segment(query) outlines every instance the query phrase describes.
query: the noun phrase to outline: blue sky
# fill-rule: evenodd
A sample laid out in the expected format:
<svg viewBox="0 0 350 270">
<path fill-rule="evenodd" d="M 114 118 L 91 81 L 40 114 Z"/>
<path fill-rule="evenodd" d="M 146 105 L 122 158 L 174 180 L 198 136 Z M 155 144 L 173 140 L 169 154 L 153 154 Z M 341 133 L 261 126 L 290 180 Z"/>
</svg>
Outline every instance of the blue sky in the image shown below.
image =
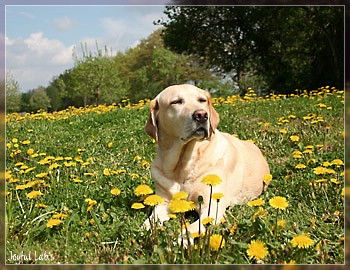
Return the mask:
<svg viewBox="0 0 350 270">
<path fill-rule="evenodd" d="M 6 5 L 5 10 L 5 27 L 6 67 L 20 84 L 22 93 L 40 85 L 47 86 L 51 79 L 73 66 L 72 51 L 75 46 L 80 52 L 80 44 L 87 44 L 89 51 L 96 52 L 96 41 L 101 49 L 106 46 L 115 53 L 137 45 L 140 40 L 147 37 L 160 26 L 153 25 L 153 21 L 166 17 L 163 13 L 164 5 L 147 5 L 143 6 L 135 5 L 122 6 L 86 5 L 29 6 L 19 5 Z M 159 0 L 155 3 L 165 3 L 166 1 Z M 92 1 L 80 1 L 85 3 Z"/>
</svg>

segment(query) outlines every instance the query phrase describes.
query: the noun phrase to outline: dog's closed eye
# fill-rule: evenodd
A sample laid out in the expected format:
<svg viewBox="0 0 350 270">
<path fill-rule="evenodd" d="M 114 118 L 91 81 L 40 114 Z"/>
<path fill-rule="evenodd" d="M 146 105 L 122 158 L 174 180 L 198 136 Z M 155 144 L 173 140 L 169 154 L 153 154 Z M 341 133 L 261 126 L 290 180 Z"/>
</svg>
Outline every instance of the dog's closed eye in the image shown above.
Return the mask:
<svg viewBox="0 0 350 270">
<path fill-rule="evenodd" d="M 185 101 L 181 98 L 177 98 L 179 99 L 176 99 L 170 102 L 172 103 L 169 104 L 173 105 L 177 105 L 185 103 L 183 102 Z"/>
</svg>

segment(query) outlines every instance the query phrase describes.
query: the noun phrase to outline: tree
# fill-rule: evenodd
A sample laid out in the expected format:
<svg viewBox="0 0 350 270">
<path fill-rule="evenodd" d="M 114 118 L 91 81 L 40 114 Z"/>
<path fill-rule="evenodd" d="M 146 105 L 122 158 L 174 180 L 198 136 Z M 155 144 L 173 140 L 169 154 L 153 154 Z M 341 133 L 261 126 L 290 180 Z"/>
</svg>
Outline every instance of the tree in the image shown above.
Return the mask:
<svg viewBox="0 0 350 270">
<path fill-rule="evenodd" d="M 163 34 L 165 45 L 178 53 L 192 53 L 205 57 L 212 67 L 226 74 L 233 74 L 233 78 L 243 90 L 242 75 L 262 76 L 269 89 L 284 92 L 292 91 L 296 88 L 306 88 L 313 89 L 326 84 L 338 87 L 343 87 L 343 60 L 344 44 L 343 40 L 344 24 L 344 7 L 320 7 L 315 6 L 307 7 L 227 6 L 205 6 L 199 7 L 189 6 L 168 6 L 164 12 L 168 16 L 167 20 L 158 22 L 165 27 Z"/>
<path fill-rule="evenodd" d="M 29 102 L 32 111 L 44 110 L 47 111 L 50 106 L 50 100 L 46 93 L 45 88 L 46 87 L 40 86 L 38 88 L 34 89 L 30 98 L 29 97 Z"/>
<path fill-rule="evenodd" d="M 127 86 L 118 75 L 119 75 L 113 60 L 112 56 L 108 54 L 108 50 L 105 48 L 104 54 L 97 46 L 97 54 L 95 55 L 83 49 L 83 56 L 80 60 L 75 53 L 75 66 L 71 71 L 72 85 L 72 89 L 75 95 L 83 96 L 84 105 L 93 104 L 97 105 L 101 103 L 110 103 L 117 102 L 126 97 Z"/>
<path fill-rule="evenodd" d="M 9 113 L 15 112 L 19 112 L 19 111 L 21 107 L 21 100 L 20 87 L 18 82 L 14 79 L 13 75 L 9 72 L 7 72 L 6 75 L 6 82 L 5 86 L 6 90 L 6 112 Z"/>
<path fill-rule="evenodd" d="M 207 69 L 207 64 L 195 56 L 183 54 L 178 54 L 165 48 L 163 42 L 161 35 L 161 29 L 154 31 L 148 38 L 141 40 L 139 45 L 126 51 L 124 54 L 120 53 L 115 57 L 115 62 L 122 77 L 129 82 L 130 87 L 129 92 L 129 96 L 133 103 L 141 99 L 154 97 L 162 90 L 169 85 L 183 83 L 191 81 L 195 84 L 205 80 L 211 80 L 213 77 L 212 73 Z"/>
</svg>

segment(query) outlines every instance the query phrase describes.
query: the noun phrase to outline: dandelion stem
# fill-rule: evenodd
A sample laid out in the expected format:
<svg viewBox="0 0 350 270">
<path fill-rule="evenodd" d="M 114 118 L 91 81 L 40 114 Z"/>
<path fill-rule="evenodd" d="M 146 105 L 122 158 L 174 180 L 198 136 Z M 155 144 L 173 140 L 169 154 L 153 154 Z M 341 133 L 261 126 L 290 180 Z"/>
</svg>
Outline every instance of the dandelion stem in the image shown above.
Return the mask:
<svg viewBox="0 0 350 270">
<path fill-rule="evenodd" d="M 215 219 L 215 223 L 213 224 L 217 224 L 218 208 L 219 200 L 217 200 L 216 214 Z"/>
<path fill-rule="evenodd" d="M 210 194 L 209 201 L 208 214 L 208 218 L 210 215 L 211 202 L 212 192 L 212 185 L 210 185 Z"/>
<path fill-rule="evenodd" d="M 217 261 L 219 256 L 219 255 L 222 245 L 224 239 L 224 235 L 222 235 L 222 236 L 219 247 L 217 251 L 215 261 Z"/>
</svg>

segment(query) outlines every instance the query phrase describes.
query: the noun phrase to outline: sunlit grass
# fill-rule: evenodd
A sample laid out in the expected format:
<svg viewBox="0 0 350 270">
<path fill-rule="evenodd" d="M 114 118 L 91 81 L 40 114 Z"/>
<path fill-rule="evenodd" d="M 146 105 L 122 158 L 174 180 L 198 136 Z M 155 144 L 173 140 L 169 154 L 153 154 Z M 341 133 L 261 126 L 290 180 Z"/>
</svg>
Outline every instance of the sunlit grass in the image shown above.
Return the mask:
<svg viewBox="0 0 350 270">
<path fill-rule="evenodd" d="M 6 117 L 6 238 L 7 263 L 168 263 L 227 263 L 234 264 L 263 263 L 267 264 L 306 263 L 338 264 L 344 261 L 344 143 L 344 91 L 325 86 L 317 91 L 298 91 L 292 96 L 273 95 L 263 98 L 257 97 L 252 89 L 245 97 L 234 96 L 212 99 L 221 119 L 219 129 L 245 140 L 251 140 L 261 148 L 269 163 L 272 172 L 263 180 L 270 183 L 265 192 L 257 199 L 245 205 L 232 207 L 227 213 L 226 218 L 217 225 L 211 220 L 204 220 L 206 229 L 204 234 L 192 235 L 196 240 L 186 250 L 178 239 L 187 222 L 193 221 L 193 217 L 186 214 L 194 207 L 178 211 L 180 204 L 174 204 L 174 212 L 169 221 L 162 225 L 154 223 L 150 232 L 144 231 L 142 225 L 156 204 L 161 203 L 161 199 L 153 196 L 154 186 L 149 169 L 155 153 L 155 143 L 143 130 L 149 111 L 148 107 L 149 101 L 141 101 L 133 106 L 127 99 L 121 104 L 83 108 L 73 108 L 53 113 L 39 112 L 35 114 L 11 114 Z M 45 253 L 51 254 L 42 260 L 11 260 L 10 254 L 20 254 Z M 214 194 L 212 204 L 219 204 L 222 194 Z M 179 194 L 176 199 L 186 201 L 186 194 Z"/>
</svg>

